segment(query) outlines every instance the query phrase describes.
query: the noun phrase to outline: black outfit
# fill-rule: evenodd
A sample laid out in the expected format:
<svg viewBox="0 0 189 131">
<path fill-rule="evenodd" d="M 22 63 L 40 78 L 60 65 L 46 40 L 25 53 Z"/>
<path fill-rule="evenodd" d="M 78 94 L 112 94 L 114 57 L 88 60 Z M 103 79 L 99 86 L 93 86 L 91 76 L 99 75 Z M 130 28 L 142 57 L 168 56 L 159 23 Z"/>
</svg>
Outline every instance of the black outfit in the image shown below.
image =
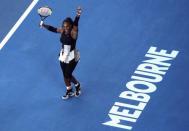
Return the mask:
<svg viewBox="0 0 189 131">
<path fill-rule="evenodd" d="M 64 79 L 66 86 L 71 86 L 71 82 L 73 82 L 75 84 L 79 84 L 79 83 L 72 74 L 78 62 L 77 60 L 76 62 L 73 56 L 69 61 L 65 62 L 60 61 L 60 65 L 63 73 Z M 76 41 L 77 39 L 72 38 L 71 33 L 71 31 L 69 34 L 65 34 L 64 32 L 62 33 L 61 34 L 60 41 L 62 44 L 62 50 L 64 50 L 65 46 L 65 45 L 70 47 L 70 51 L 68 52 L 72 52 L 72 55 L 74 50 L 75 52 L 76 48 Z M 57 28 L 56 28 L 52 26 L 43 24 L 43 28 L 44 27 L 48 30 L 52 32 L 58 33 L 57 32 Z M 78 22 L 80 17 L 78 16 L 76 16 L 74 22 L 70 24 L 72 24 L 74 26 L 78 27 Z"/>
<path fill-rule="evenodd" d="M 60 65 L 63 72 L 64 77 L 68 79 L 73 79 L 72 76 L 73 78 L 72 74 L 78 62 L 75 61 L 75 59 L 72 60 L 68 62 L 70 63 L 65 63 L 60 61 Z M 76 40 L 71 37 L 71 34 L 65 34 L 64 31 L 61 35 L 60 42 L 61 40 L 62 46 L 62 50 L 64 47 L 64 45 L 67 45 L 71 46 L 70 52 L 76 50 L 75 48 L 76 46 Z"/>
</svg>

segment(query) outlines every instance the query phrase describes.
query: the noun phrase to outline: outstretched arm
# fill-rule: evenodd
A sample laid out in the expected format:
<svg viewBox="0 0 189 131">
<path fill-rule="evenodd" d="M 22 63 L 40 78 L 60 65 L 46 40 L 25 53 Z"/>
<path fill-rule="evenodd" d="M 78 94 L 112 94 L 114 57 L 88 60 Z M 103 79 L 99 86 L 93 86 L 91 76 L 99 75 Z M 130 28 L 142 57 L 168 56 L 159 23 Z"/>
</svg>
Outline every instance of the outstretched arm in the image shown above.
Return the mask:
<svg viewBox="0 0 189 131">
<path fill-rule="evenodd" d="M 52 32 L 57 33 L 62 33 L 63 31 L 63 29 L 61 28 L 56 28 L 50 25 L 49 25 L 42 23 L 40 26 Z"/>
</svg>

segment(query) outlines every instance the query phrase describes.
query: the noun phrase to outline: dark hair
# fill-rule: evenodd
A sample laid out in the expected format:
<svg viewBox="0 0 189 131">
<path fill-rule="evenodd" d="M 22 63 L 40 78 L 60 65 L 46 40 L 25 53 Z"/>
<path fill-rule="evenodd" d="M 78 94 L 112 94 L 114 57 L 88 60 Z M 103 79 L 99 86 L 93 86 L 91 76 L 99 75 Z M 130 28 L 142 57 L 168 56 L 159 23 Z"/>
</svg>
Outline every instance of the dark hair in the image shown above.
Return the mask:
<svg viewBox="0 0 189 131">
<path fill-rule="evenodd" d="M 73 25 L 73 21 L 70 17 L 66 17 L 68 18 L 64 19 L 62 25 L 66 22 L 70 24 L 71 25 Z"/>
</svg>

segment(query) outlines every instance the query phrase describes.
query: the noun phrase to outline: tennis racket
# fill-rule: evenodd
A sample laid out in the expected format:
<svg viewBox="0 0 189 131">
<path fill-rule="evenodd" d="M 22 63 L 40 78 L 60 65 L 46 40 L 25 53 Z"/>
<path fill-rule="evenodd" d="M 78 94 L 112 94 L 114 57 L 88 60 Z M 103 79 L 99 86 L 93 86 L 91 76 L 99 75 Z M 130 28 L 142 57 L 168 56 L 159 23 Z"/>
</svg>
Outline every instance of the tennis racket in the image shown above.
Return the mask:
<svg viewBox="0 0 189 131">
<path fill-rule="evenodd" d="M 50 7 L 46 6 L 42 7 L 41 7 L 38 9 L 38 13 L 41 19 L 40 26 L 42 26 L 45 19 L 52 14 L 52 9 Z"/>
</svg>

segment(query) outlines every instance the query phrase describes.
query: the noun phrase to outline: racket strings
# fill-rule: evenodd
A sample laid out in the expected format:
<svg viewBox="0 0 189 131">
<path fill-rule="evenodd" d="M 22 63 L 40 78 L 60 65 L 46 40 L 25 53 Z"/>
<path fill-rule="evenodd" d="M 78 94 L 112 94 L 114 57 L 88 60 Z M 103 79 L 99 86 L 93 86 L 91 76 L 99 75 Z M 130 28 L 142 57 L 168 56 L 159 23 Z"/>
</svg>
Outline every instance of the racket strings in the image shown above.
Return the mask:
<svg viewBox="0 0 189 131">
<path fill-rule="evenodd" d="M 52 14 L 52 10 L 48 7 L 42 7 L 38 9 L 38 14 L 43 17 L 46 17 L 51 15 Z"/>
</svg>

